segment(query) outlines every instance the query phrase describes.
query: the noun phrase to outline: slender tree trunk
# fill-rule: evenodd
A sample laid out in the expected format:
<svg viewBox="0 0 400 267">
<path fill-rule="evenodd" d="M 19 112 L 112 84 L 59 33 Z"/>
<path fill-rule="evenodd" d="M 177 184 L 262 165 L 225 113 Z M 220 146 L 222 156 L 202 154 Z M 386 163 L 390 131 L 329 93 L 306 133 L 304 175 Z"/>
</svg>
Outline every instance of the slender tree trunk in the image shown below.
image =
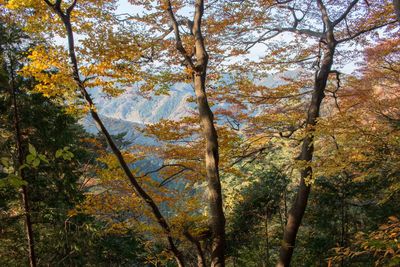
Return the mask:
<svg viewBox="0 0 400 267">
<path fill-rule="evenodd" d="M 203 134 L 206 144 L 206 152 L 205 156 L 207 180 L 208 180 L 208 192 L 210 212 L 210 220 L 213 236 L 213 242 L 211 260 L 212 261 L 211 266 L 224 266 L 225 233 L 224 229 L 225 227 L 225 219 L 222 204 L 222 196 L 221 189 L 218 166 L 219 161 L 218 146 L 218 139 L 216 130 L 213 121 L 213 114 L 208 104 L 205 89 L 205 73 L 202 75 L 196 75 L 194 79 L 195 89 Z"/>
<path fill-rule="evenodd" d="M 268 230 L 269 232 L 268 225 L 268 212 L 266 209 L 265 218 L 265 228 L 266 244 L 266 266 L 270 266 L 270 256 L 269 239 L 269 235 Z"/>
<path fill-rule="evenodd" d="M 93 101 L 86 89 L 80 77 L 76 54 L 75 53 L 74 37 L 70 18 L 70 14 L 75 5 L 76 1 L 69 7 L 65 13 L 61 9 L 61 1 L 57 1 L 55 5 L 47 0 L 44 1 L 53 8 L 63 22 L 67 32 L 70 61 L 73 69 L 73 77 L 80 91 L 90 108 L 90 112 L 92 117 L 102 133 L 105 137 L 109 146 L 116 157 L 120 165 L 136 192 L 150 208 L 159 225 L 163 230 L 167 237 L 167 239 L 170 249 L 174 256 L 179 267 L 183 267 L 184 263 L 183 258 L 181 253 L 175 245 L 173 241 L 170 227 L 161 213 L 158 207 L 150 195 L 147 194 L 137 181 L 135 176 L 133 175 L 120 150 L 116 145 L 95 109 Z"/>
<path fill-rule="evenodd" d="M 22 198 L 22 202 L 24 207 L 25 217 L 25 226 L 26 236 L 28 244 L 29 261 L 29 265 L 32 267 L 36 267 L 36 261 L 35 246 L 34 241 L 32 224 L 30 212 L 29 200 L 29 196 L 27 186 L 22 186 L 21 191 Z"/>
<path fill-rule="evenodd" d="M 311 187 L 305 180 L 312 178 L 313 171 L 310 165 L 314 152 L 314 133 L 317 121 L 320 115 L 320 109 L 322 101 L 326 93 L 324 93 L 332 66 L 337 43 L 334 37 L 333 30 L 334 26 L 330 20 L 327 10 L 322 0 L 317 0 L 317 4 L 320 10 L 322 19 L 326 31 L 319 44 L 324 46 L 324 51 L 319 70 L 316 72 L 313 92 L 310 105 L 307 113 L 306 128 L 306 135 L 303 141 L 300 155 L 298 159 L 307 163 L 308 166 L 301 170 L 301 176 L 300 183 L 296 198 L 288 215 L 288 220 L 285 229 L 283 239 L 280 250 L 280 255 L 277 267 L 289 267 L 295 246 L 296 237 L 306 208 Z"/>
<path fill-rule="evenodd" d="M 340 197 L 340 207 L 341 211 L 340 215 L 341 225 L 341 230 L 340 245 L 342 248 L 346 245 L 344 244 L 345 236 L 345 204 L 346 192 L 345 194 L 347 184 L 346 182 L 346 178 L 344 177 L 340 183 L 340 191 L 338 191 L 342 194 L 338 197 Z M 344 257 L 341 257 L 341 262 L 340 266 L 342 267 L 346 266 L 345 265 Z"/>
<path fill-rule="evenodd" d="M 214 116 L 207 99 L 206 90 L 206 82 L 208 62 L 208 57 L 201 29 L 202 18 L 204 10 L 204 0 L 195 0 L 195 11 L 192 30 L 192 34 L 195 42 L 195 52 L 196 62 L 193 62 L 192 58 L 187 52 L 184 47 L 180 36 L 179 25 L 173 12 L 170 0 L 165 0 L 164 3 L 166 4 L 168 13 L 174 30 L 176 41 L 176 48 L 184 58 L 187 64 L 193 70 L 193 81 L 199 112 L 199 116 L 206 148 L 205 155 L 206 172 L 208 188 L 209 203 L 210 221 L 213 237 L 212 236 L 211 267 L 221 267 L 225 266 L 225 218 L 223 210 L 223 204 L 220 179 L 219 174 L 219 152 L 218 137 L 213 118 Z"/>
<path fill-rule="evenodd" d="M 213 236 L 212 244 L 211 263 L 211 267 L 221 267 L 225 266 L 225 218 L 223 208 L 223 204 L 219 171 L 219 152 L 218 137 L 213 120 L 214 116 L 211 110 L 208 102 L 205 88 L 206 84 L 206 74 L 208 62 L 208 55 L 206 51 L 203 37 L 201 31 L 201 21 L 204 9 L 204 0 L 196 0 L 195 5 L 195 14 L 193 28 L 193 33 L 195 40 L 196 55 L 197 61 L 194 76 L 194 85 L 197 101 L 203 134 L 206 144 L 206 151 L 205 155 L 206 171 L 208 183 L 208 187 L 210 214 L 210 220 Z"/>
<path fill-rule="evenodd" d="M 15 80 L 14 73 L 13 65 L 13 61 L 14 60 L 10 59 L 10 77 L 11 75 L 10 83 L 10 90 L 12 101 L 13 107 L 15 139 L 16 139 L 17 155 L 18 162 L 17 169 L 24 164 L 24 152 L 22 146 L 22 139 L 20 127 L 19 113 L 18 108 L 16 96 Z M 36 262 L 35 247 L 33 233 L 30 210 L 28 189 L 26 185 L 23 185 L 20 191 L 24 213 L 25 223 L 25 229 L 28 246 L 28 251 L 29 265 L 32 267 L 36 267 Z M 27 181 L 23 168 L 22 170 L 21 168 L 20 173 L 21 178 L 25 181 Z"/>
<path fill-rule="evenodd" d="M 341 247 L 346 247 L 348 242 L 347 241 L 347 227 L 348 223 L 347 219 L 348 217 L 346 200 L 347 200 L 349 181 L 350 177 L 346 171 L 343 172 L 344 176 L 343 181 L 341 185 L 341 190 L 342 194 L 341 199 L 341 244 L 340 242 Z M 343 256 L 341 259 L 341 266 L 346 266 L 347 263 L 345 258 Z"/>
<path fill-rule="evenodd" d="M 312 97 L 307 116 L 306 137 L 304 138 L 300 155 L 298 159 L 307 162 L 308 164 L 312 161 L 314 150 L 314 138 L 313 134 L 319 116 L 321 103 L 324 96 L 324 92 L 331 69 L 336 44 L 333 39 L 326 49 L 321 65 L 320 69 L 316 76 Z M 284 235 L 280 250 L 280 257 L 277 266 L 290 266 L 291 259 L 295 246 L 296 237 L 306 208 L 311 187 L 305 181 L 312 178 L 312 167 L 308 166 L 301 171 L 301 178 L 297 196 L 288 215 L 288 220 L 285 228 Z"/>
<path fill-rule="evenodd" d="M 284 196 L 284 221 L 286 226 L 287 222 L 288 214 L 287 197 L 287 194 L 288 190 L 286 185 L 285 187 Z"/>
<path fill-rule="evenodd" d="M 206 267 L 206 262 L 203 251 L 200 241 L 195 239 L 188 231 L 185 231 L 184 234 L 187 239 L 196 247 L 197 257 L 197 263 L 198 267 Z"/>
</svg>

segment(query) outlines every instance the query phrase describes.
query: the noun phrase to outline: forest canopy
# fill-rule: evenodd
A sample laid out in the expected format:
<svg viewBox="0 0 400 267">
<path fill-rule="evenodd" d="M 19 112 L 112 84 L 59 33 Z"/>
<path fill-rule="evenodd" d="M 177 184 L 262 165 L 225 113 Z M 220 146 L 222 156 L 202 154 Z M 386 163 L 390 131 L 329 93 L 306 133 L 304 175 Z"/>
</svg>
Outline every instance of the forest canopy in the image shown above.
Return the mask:
<svg viewBox="0 0 400 267">
<path fill-rule="evenodd" d="M 103 0 L 0 0 L 0 266 L 213 266 L 400 266 L 400 0 L 218 0 Z"/>
</svg>

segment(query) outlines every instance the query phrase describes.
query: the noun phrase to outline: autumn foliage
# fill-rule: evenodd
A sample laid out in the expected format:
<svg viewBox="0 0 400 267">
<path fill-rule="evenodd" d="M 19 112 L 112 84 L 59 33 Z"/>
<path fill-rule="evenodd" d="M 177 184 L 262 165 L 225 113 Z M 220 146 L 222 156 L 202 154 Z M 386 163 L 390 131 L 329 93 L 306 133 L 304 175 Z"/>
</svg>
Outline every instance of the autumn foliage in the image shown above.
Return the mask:
<svg viewBox="0 0 400 267">
<path fill-rule="evenodd" d="M 0 0 L 1 71 L 0 76 L 0 198 L 0 243 L 0 265 L 11 266 L 148 266 L 396 266 L 400 263 L 399 248 L 400 146 L 400 43 L 396 1 L 328 0 L 250 0 L 246 1 L 166 0 L 158 1 L 28 0 L 24 1 Z M 181 116 L 135 125 L 131 130 L 150 141 L 146 143 L 129 140 L 126 133 L 113 131 L 97 105 L 99 96 L 111 101 L 128 92 L 133 96 L 132 110 L 136 110 L 135 97 L 141 97 L 150 103 L 155 98 L 167 99 L 176 84 L 191 89 L 186 101 L 187 112 Z M 98 133 L 85 132 L 82 127 L 89 118 L 96 124 Z"/>
</svg>

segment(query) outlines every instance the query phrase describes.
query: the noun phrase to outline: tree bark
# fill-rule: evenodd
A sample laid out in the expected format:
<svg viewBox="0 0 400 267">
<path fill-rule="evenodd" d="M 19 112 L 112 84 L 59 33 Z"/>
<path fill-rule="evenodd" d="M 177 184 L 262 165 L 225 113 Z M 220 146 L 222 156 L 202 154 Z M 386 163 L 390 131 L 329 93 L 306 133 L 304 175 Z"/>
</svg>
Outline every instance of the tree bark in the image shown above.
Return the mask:
<svg viewBox="0 0 400 267">
<path fill-rule="evenodd" d="M 321 103 L 325 95 L 324 93 L 332 66 L 335 50 L 337 44 L 334 38 L 332 24 L 328 17 L 326 10 L 321 1 L 318 0 L 323 20 L 327 30 L 325 37 L 322 41 L 325 43 L 325 49 L 320 68 L 316 75 L 312 97 L 307 114 L 306 129 L 306 136 L 303 141 L 300 155 L 298 159 L 305 162 L 309 165 L 312 160 L 314 152 L 314 133 L 317 121 L 320 115 L 320 111 Z M 296 198 L 289 212 L 288 217 L 280 250 L 279 260 L 277 266 L 282 267 L 284 266 L 289 267 L 295 246 L 296 237 L 306 208 L 311 187 L 306 181 L 307 179 L 311 179 L 313 170 L 311 166 L 306 166 L 301 172 L 301 176 L 300 183 Z"/>
<path fill-rule="evenodd" d="M 210 220 L 213 236 L 211 258 L 211 267 L 221 267 L 225 266 L 225 220 L 219 171 L 219 152 L 218 137 L 213 120 L 214 116 L 210 108 L 207 97 L 205 88 L 206 80 L 206 74 L 208 62 L 208 55 L 206 51 L 203 37 L 201 31 L 201 19 L 203 15 L 204 7 L 204 0 L 196 0 L 195 5 L 195 14 L 193 28 L 193 32 L 195 40 L 196 56 L 197 60 L 194 75 L 194 85 L 197 101 L 203 134 L 206 144 L 206 151 L 205 155 L 206 171 L 208 183 L 208 187 L 210 214 Z"/>
<path fill-rule="evenodd" d="M 265 217 L 264 222 L 265 220 L 265 227 L 266 245 L 266 266 L 270 266 L 270 250 L 269 237 L 268 220 L 268 210 L 266 207 Z"/>
<path fill-rule="evenodd" d="M 14 117 L 14 127 L 16 143 L 17 151 L 17 158 L 18 160 L 17 169 L 24 164 L 24 160 L 25 156 L 22 146 L 22 137 L 20 127 L 19 113 L 18 108 L 16 96 L 16 90 L 14 72 L 13 61 L 10 57 L 10 91 L 12 100 Z M 27 186 L 23 185 L 20 190 L 23 208 L 24 212 L 25 224 L 25 229 L 28 246 L 28 253 L 29 263 L 30 267 L 36 267 L 37 263 L 36 259 L 35 248 L 33 233 L 29 201 L 29 195 Z M 20 169 L 20 175 L 23 180 L 27 181 L 25 174 L 24 169 Z"/>
<path fill-rule="evenodd" d="M 308 166 L 301 171 L 301 178 L 298 193 L 293 205 L 288 214 L 288 218 L 284 233 L 283 241 L 281 245 L 280 254 L 280 258 L 277 266 L 289 266 L 294 249 L 296 237 L 306 208 L 311 187 L 311 186 L 305 182 L 312 177 L 312 166 Z M 310 164 L 312 160 L 314 151 L 314 138 L 313 134 L 319 115 L 321 103 L 324 96 L 324 92 L 333 61 L 333 58 L 335 47 L 329 48 L 324 56 L 321 68 L 316 78 L 312 97 L 307 116 L 306 136 L 303 142 L 300 155 L 298 159 L 306 162 Z"/>
<path fill-rule="evenodd" d="M 95 109 L 93 101 L 80 77 L 76 54 L 75 53 L 74 37 L 70 18 L 70 14 L 76 2 L 75 0 L 65 13 L 61 9 L 61 1 L 58 1 L 54 4 L 46 0 L 45 1 L 58 15 L 64 24 L 67 32 L 69 54 L 73 72 L 73 77 L 80 91 L 90 108 L 90 112 L 92 117 L 102 133 L 105 137 L 109 146 L 116 157 L 120 165 L 136 192 L 150 208 L 159 225 L 163 230 L 167 237 L 167 241 L 179 267 L 185 266 L 182 255 L 174 243 L 173 240 L 170 227 L 161 213 L 158 207 L 150 195 L 147 194 L 137 181 L 135 176 L 132 173 L 121 152 L 115 143 L 112 138 Z"/>
<path fill-rule="evenodd" d="M 206 152 L 205 156 L 207 180 L 208 180 L 208 192 L 210 212 L 210 222 L 213 236 L 211 260 L 211 266 L 224 266 L 225 234 L 225 219 L 222 204 L 222 197 L 218 166 L 219 161 L 218 146 L 218 139 L 216 130 L 213 121 L 213 115 L 208 103 L 205 91 L 205 74 L 203 75 L 196 75 L 194 79 L 195 88 L 201 123 L 203 129 L 203 133 L 206 143 Z"/>
</svg>

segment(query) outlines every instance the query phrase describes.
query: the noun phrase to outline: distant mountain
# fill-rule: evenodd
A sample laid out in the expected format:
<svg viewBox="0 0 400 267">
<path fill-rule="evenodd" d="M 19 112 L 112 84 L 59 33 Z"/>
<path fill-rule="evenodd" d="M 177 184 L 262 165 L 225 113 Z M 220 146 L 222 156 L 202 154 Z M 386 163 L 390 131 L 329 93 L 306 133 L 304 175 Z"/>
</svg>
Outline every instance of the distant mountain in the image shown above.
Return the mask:
<svg viewBox="0 0 400 267">
<path fill-rule="evenodd" d="M 117 97 L 113 98 L 109 98 L 97 93 L 95 96 L 96 105 L 100 114 L 109 118 L 121 120 L 140 124 L 155 123 L 163 119 L 178 119 L 188 114 L 193 107 L 187 101 L 188 97 L 193 96 L 193 87 L 189 84 L 179 83 L 170 88 L 169 95 L 151 95 L 145 97 L 137 93 L 138 88 L 127 89 L 124 93 Z"/>
<path fill-rule="evenodd" d="M 138 88 L 133 87 L 128 89 L 122 94 L 117 97 L 111 98 L 106 96 L 100 92 L 96 91 L 91 92 L 95 102 L 98 111 L 104 123 L 109 130 L 111 134 L 116 135 L 122 133 L 126 133 L 124 139 L 133 144 L 139 144 L 143 145 L 147 144 L 154 145 L 157 143 L 153 138 L 143 136 L 140 130 L 144 125 L 158 122 L 162 119 L 177 120 L 184 116 L 189 114 L 195 106 L 186 100 L 193 95 L 193 87 L 189 84 L 178 83 L 171 88 L 168 95 L 154 95 L 144 96 L 138 93 Z M 91 133 L 97 133 L 98 129 L 91 117 L 89 115 L 80 121 L 87 131 Z"/>
</svg>

